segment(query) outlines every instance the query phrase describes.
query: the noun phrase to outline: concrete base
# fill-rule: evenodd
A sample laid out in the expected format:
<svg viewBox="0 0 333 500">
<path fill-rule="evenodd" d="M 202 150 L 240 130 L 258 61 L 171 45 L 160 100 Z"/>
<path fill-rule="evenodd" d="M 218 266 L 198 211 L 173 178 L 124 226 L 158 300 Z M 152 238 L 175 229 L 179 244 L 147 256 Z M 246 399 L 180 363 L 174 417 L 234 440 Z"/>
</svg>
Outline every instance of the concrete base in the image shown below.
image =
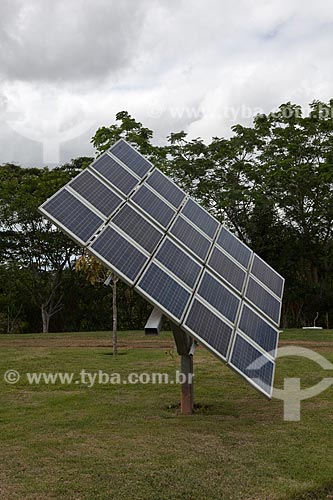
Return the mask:
<svg viewBox="0 0 333 500">
<path fill-rule="evenodd" d="M 303 330 L 320 330 L 324 329 L 321 327 L 314 326 L 310 327 L 302 327 Z"/>
</svg>

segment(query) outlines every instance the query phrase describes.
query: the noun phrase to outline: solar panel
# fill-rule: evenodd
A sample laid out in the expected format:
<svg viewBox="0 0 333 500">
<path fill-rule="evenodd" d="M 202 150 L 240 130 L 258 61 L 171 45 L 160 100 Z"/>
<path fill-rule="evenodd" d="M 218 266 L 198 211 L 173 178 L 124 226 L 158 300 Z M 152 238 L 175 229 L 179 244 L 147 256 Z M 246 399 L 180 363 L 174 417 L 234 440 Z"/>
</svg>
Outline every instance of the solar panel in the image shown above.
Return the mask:
<svg viewBox="0 0 333 500">
<path fill-rule="evenodd" d="M 177 277 L 191 288 L 195 287 L 199 274 L 203 267 L 196 262 L 186 253 L 182 250 L 174 243 L 170 239 L 166 238 L 159 249 L 155 258 Z"/>
<path fill-rule="evenodd" d="M 278 335 L 278 326 L 284 282 L 283 278 L 227 229 L 220 226 L 217 220 L 184 193 L 179 187 L 128 144 L 121 140 L 40 207 L 41 212 L 82 246 L 87 246 L 91 253 L 126 282 L 131 285 L 152 304 L 161 309 L 168 318 L 194 337 L 266 395 L 271 397 Z"/>
<path fill-rule="evenodd" d="M 274 293 L 279 297 L 282 297 L 284 281 L 282 277 L 277 273 L 268 265 L 260 258 L 256 254 L 252 264 L 251 273 L 254 275 Z"/>
<path fill-rule="evenodd" d="M 217 239 L 217 244 L 242 265 L 246 268 L 248 268 L 251 256 L 252 253 L 250 249 L 235 236 L 229 232 L 226 228 L 222 227 L 221 231 Z"/>
<path fill-rule="evenodd" d="M 280 316 L 280 312 L 281 302 L 272 295 L 267 291 L 258 283 L 252 278 L 250 278 L 248 284 L 245 296 L 249 300 L 262 311 L 278 326 Z"/>
<path fill-rule="evenodd" d="M 154 193 L 143 184 L 135 193 L 131 198 L 137 205 L 139 207 L 165 228 L 168 226 L 175 214 L 174 210 L 162 200 L 161 200 L 159 196 Z"/>
<path fill-rule="evenodd" d="M 163 174 L 158 170 L 155 169 L 149 177 L 147 178 L 146 183 L 150 186 L 165 199 L 177 209 L 179 208 L 182 202 L 185 197 L 185 193 L 180 189 L 171 181 Z"/>
<path fill-rule="evenodd" d="M 135 177 L 116 161 L 107 154 L 105 154 L 93 163 L 90 168 L 97 172 L 102 176 L 123 194 L 128 196 L 138 183 L 138 179 Z"/>
<path fill-rule="evenodd" d="M 148 259 L 147 256 L 140 251 L 127 240 L 117 232 L 115 228 L 108 226 L 103 231 L 96 239 L 88 249 L 100 258 L 105 264 L 113 269 L 130 283 L 133 283 L 138 275 L 144 267 Z"/>
<path fill-rule="evenodd" d="M 189 291 L 181 285 L 166 272 L 156 265 L 153 262 L 147 269 L 138 284 L 137 289 L 142 292 L 151 299 L 154 304 L 156 304 L 178 322 L 180 322 L 190 299 L 191 295 Z"/>
<path fill-rule="evenodd" d="M 125 204 L 120 210 L 112 219 L 112 223 L 113 223 L 148 252 L 152 253 L 163 236 L 163 233 L 159 230 L 143 216 L 140 214 L 132 207 L 128 204 Z"/>
<path fill-rule="evenodd" d="M 195 334 L 196 338 L 204 342 L 206 346 L 207 346 L 223 359 L 226 360 L 228 350 L 232 336 L 232 328 L 224 321 L 197 299 L 194 299 L 183 325 L 191 334 Z"/>
<path fill-rule="evenodd" d="M 178 216 L 171 228 L 170 233 L 176 237 L 178 241 L 184 245 L 197 256 L 202 260 L 205 261 L 209 250 L 211 246 L 210 240 L 208 239 L 199 232 L 188 222 L 182 217 Z"/>
<path fill-rule="evenodd" d="M 235 321 L 240 303 L 240 299 L 209 273 L 205 271 L 197 293 L 225 317 L 232 322 Z"/>
<path fill-rule="evenodd" d="M 132 147 L 123 140 L 119 140 L 115 145 L 110 148 L 110 152 L 120 160 L 137 175 L 141 178 L 145 176 L 148 171 L 152 168 L 152 164 L 149 162 L 139 153 Z"/>
<path fill-rule="evenodd" d="M 245 282 L 246 272 L 236 264 L 225 254 L 216 247 L 214 247 L 210 257 L 208 261 L 208 265 L 216 272 L 227 282 L 236 288 L 240 293 L 243 289 L 244 283 Z"/>
<path fill-rule="evenodd" d="M 218 221 L 213 217 L 205 210 L 198 205 L 193 199 L 189 199 L 182 210 L 182 214 L 186 217 L 206 234 L 211 238 L 213 238 L 216 232 L 219 225 Z"/>
<path fill-rule="evenodd" d="M 100 217 L 68 191 L 66 189 L 62 189 L 49 200 L 40 207 L 43 214 L 50 218 L 62 229 L 77 241 L 84 246 L 102 225 L 104 221 Z"/>
<path fill-rule="evenodd" d="M 89 202 L 105 216 L 108 218 L 121 204 L 123 202 L 122 198 L 115 193 L 87 170 L 85 170 L 72 181 L 68 185 Z"/>
<path fill-rule="evenodd" d="M 271 360 L 243 338 L 241 335 L 237 334 L 235 339 L 229 363 L 233 367 L 251 383 L 269 397 L 271 397 L 274 371 L 274 362 Z"/>
<path fill-rule="evenodd" d="M 248 306 L 244 303 L 239 321 L 238 328 L 243 332 L 263 349 L 274 357 L 277 346 L 278 338 L 278 330 L 272 326 L 255 312 Z"/>
</svg>

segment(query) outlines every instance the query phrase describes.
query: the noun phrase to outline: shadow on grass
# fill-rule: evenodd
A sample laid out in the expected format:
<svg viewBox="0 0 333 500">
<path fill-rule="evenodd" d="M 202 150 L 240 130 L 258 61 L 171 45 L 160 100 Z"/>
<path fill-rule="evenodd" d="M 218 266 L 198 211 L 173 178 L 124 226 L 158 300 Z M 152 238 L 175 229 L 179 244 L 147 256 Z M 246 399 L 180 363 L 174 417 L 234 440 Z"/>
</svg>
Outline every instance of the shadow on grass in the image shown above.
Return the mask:
<svg viewBox="0 0 333 500">
<path fill-rule="evenodd" d="M 333 482 L 329 482 L 317 488 L 308 490 L 300 494 L 295 494 L 289 497 L 288 496 L 288 500 L 328 500 L 333 499 Z"/>
</svg>

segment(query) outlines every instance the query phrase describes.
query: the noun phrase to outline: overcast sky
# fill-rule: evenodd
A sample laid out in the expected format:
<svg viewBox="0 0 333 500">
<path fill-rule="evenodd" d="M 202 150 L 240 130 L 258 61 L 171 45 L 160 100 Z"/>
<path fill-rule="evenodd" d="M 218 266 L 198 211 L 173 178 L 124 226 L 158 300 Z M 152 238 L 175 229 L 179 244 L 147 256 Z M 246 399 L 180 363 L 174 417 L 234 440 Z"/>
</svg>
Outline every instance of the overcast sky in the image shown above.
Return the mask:
<svg viewBox="0 0 333 500">
<path fill-rule="evenodd" d="M 89 141 L 99 126 L 113 124 L 116 112 L 125 110 L 155 132 L 154 142 L 163 143 L 170 132 L 186 130 L 190 137 L 201 137 L 208 141 L 214 136 L 230 136 L 230 126 L 236 123 L 250 124 L 253 115 L 260 111 L 268 112 L 285 102 L 292 101 L 305 106 L 314 99 L 327 100 L 333 97 L 333 0 L 186 0 L 0 0 L 0 161 L 39 166 L 64 162 L 79 156 L 94 154 Z"/>
</svg>

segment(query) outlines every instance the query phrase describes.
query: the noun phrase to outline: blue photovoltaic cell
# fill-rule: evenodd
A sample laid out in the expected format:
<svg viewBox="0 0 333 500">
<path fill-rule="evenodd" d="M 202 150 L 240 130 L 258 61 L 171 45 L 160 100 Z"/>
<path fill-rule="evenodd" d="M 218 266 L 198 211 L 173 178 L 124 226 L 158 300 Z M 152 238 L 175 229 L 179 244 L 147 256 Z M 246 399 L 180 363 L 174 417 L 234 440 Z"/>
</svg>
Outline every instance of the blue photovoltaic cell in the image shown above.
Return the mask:
<svg viewBox="0 0 333 500">
<path fill-rule="evenodd" d="M 263 261 L 255 255 L 252 266 L 251 273 L 255 276 L 264 284 L 275 293 L 278 297 L 282 298 L 283 286 L 283 280 L 281 276 L 280 276 Z"/>
<path fill-rule="evenodd" d="M 234 235 L 220 226 L 219 222 L 125 141 L 120 140 L 83 172 L 73 179 L 41 207 L 41 211 L 77 241 L 126 282 L 130 284 L 184 330 L 195 337 L 267 395 L 271 396 L 278 335 L 278 329 L 284 280 Z"/>
<path fill-rule="evenodd" d="M 128 145 L 125 141 L 121 140 L 113 146 L 109 151 L 120 160 L 130 169 L 137 175 L 142 178 L 153 166 L 144 158 L 132 147 Z"/>
<path fill-rule="evenodd" d="M 211 242 L 204 236 L 199 232 L 188 222 L 184 219 L 179 216 L 178 217 L 169 232 L 173 235 L 189 249 L 197 255 L 200 259 L 205 260 L 207 256 L 209 250 L 211 246 Z"/>
<path fill-rule="evenodd" d="M 235 321 L 240 301 L 240 299 L 233 294 L 220 282 L 205 271 L 203 278 L 201 282 L 198 290 L 198 294 L 202 297 L 211 305 L 223 315 L 233 323 Z"/>
<path fill-rule="evenodd" d="M 91 167 L 92 168 L 99 173 L 106 179 L 114 186 L 127 196 L 134 188 L 139 182 L 136 178 L 117 162 L 112 158 L 109 155 L 105 154 L 96 161 Z"/>
<path fill-rule="evenodd" d="M 177 209 L 178 209 L 182 202 L 186 194 L 181 190 L 172 182 L 158 170 L 156 168 L 146 181 L 146 182 L 165 199 L 170 203 Z"/>
<path fill-rule="evenodd" d="M 82 174 L 73 179 L 68 185 L 89 202 L 103 214 L 108 217 L 119 207 L 122 202 L 122 199 L 107 187 L 87 170 L 85 170 Z"/>
<path fill-rule="evenodd" d="M 193 332 L 195 333 L 217 352 L 226 358 L 229 345 L 232 333 L 232 328 L 229 326 L 199 301 L 195 298 L 187 316 L 184 326 L 189 328 Z"/>
<path fill-rule="evenodd" d="M 148 294 L 157 304 L 161 306 L 174 317 L 180 320 L 188 303 L 191 295 L 189 292 L 155 264 L 151 264 L 144 274 L 138 284 L 138 287 Z"/>
<path fill-rule="evenodd" d="M 146 219 L 128 204 L 121 208 L 119 212 L 113 217 L 112 222 L 116 225 L 148 252 L 152 253 L 163 236 L 163 233 L 157 229 Z"/>
<path fill-rule="evenodd" d="M 219 225 L 215 218 L 210 215 L 210 214 L 191 199 L 189 199 L 186 203 L 181 213 L 184 215 L 211 238 L 213 238 Z"/>
<path fill-rule="evenodd" d="M 90 248 L 107 261 L 113 269 L 120 272 L 127 277 L 130 281 L 134 281 L 147 262 L 148 258 L 111 227 L 107 227 L 98 237 L 93 243 Z"/>
<path fill-rule="evenodd" d="M 57 193 L 54 197 L 45 203 L 42 208 L 68 230 L 85 243 L 89 240 L 102 224 L 103 220 L 97 215 L 74 196 L 65 189 L 63 189 Z"/>
<path fill-rule="evenodd" d="M 202 266 L 197 263 L 186 253 L 167 238 L 162 244 L 157 253 L 155 258 L 176 276 L 191 288 L 193 288 L 197 280 L 202 267 Z"/>
<path fill-rule="evenodd" d="M 223 227 L 217 239 L 217 243 L 221 248 L 225 250 L 235 259 L 246 268 L 248 267 L 252 251 L 247 247 L 236 237 L 224 228 Z"/>
<path fill-rule="evenodd" d="M 136 192 L 133 196 L 132 199 L 135 203 L 155 220 L 161 224 L 165 228 L 168 226 L 175 214 L 175 211 L 170 207 L 157 195 L 151 191 L 143 184 Z"/>
<path fill-rule="evenodd" d="M 261 353 L 238 334 L 237 333 L 230 361 L 230 363 L 252 381 L 256 386 L 260 388 L 270 397 L 273 380 L 274 368 L 274 363 Z"/>
<path fill-rule="evenodd" d="M 277 345 L 278 339 L 278 330 L 271 326 L 247 306 L 244 304 L 240 318 L 238 328 L 243 332 L 266 351 L 274 357 Z"/>
<path fill-rule="evenodd" d="M 258 283 L 252 278 L 250 278 L 245 296 L 256 306 L 264 312 L 278 325 L 281 305 L 280 301 L 273 296 L 267 291 Z"/>
<path fill-rule="evenodd" d="M 208 262 L 208 265 L 223 278 L 230 284 L 234 286 L 237 290 L 241 292 L 243 288 L 244 282 L 246 276 L 246 272 L 225 255 L 225 254 L 216 247 L 213 250 Z"/>
</svg>

